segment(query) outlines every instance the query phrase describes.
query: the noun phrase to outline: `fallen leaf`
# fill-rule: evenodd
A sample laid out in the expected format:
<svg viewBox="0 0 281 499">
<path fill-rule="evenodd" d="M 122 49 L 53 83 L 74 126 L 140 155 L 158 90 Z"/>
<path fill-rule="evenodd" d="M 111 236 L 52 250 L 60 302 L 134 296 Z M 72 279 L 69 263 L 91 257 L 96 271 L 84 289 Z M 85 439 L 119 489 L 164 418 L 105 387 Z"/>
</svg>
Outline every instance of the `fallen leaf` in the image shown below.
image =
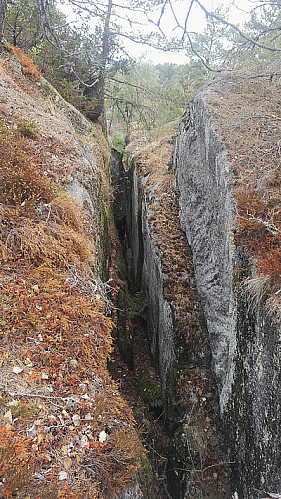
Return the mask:
<svg viewBox="0 0 281 499">
<path fill-rule="evenodd" d="M 40 433 L 37 437 L 37 443 L 39 444 L 43 441 L 44 437 L 45 436 Z"/>
<path fill-rule="evenodd" d="M 58 480 L 61 481 L 66 480 L 68 476 L 67 472 L 65 471 L 60 471 L 60 473 L 58 475 Z"/>
<path fill-rule="evenodd" d="M 33 367 L 33 364 L 30 358 L 28 357 L 27 356 L 24 362 L 27 367 Z"/>
<path fill-rule="evenodd" d="M 78 363 L 76 359 L 72 359 L 70 360 L 69 361 L 69 366 L 73 367 L 77 367 Z"/>
<path fill-rule="evenodd" d="M 7 411 L 4 415 L 4 419 L 6 422 L 11 424 L 13 422 L 13 418 L 11 410 Z"/>
<path fill-rule="evenodd" d="M 68 457 L 64 459 L 63 462 L 65 469 L 67 469 L 71 468 L 72 464 L 72 459 Z"/>
<path fill-rule="evenodd" d="M 39 426 L 43 424 L 43 420 L 41 419 L 36 419 L 38 420 L 34 420 L 34 424 L 35 426 Z"/>
<path fill-rule="evenodd" d="M 42 379 L 49 379 L 49 377 L 47 373 L 43 372 L 41 376 Z"/>
</svg>

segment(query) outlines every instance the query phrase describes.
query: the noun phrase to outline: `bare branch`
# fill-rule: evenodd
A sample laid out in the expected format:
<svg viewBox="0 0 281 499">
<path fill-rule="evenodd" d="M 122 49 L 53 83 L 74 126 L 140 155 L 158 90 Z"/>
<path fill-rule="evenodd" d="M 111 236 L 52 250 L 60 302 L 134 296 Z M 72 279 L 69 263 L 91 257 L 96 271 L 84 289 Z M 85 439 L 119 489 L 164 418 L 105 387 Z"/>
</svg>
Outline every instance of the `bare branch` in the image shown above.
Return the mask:
<svg viewBox="0 0 281 499">
<path fill-rule="evenodd" d="M 194 3 L 194 0 L 191 0 L 189 8 L 185 19 L 184 28 L 184 32 L 188 31 L 187 30 L 187 26 L 188 20 L 190 16 L 191 11 Z"/>
<path fill-rule="evenodd" d="M 222 69 L 216 69 L 209 66 L 209 65 L 195 48 L 193 44 L 192 40 L 189 34 L 187 32 L 186 34 L 190 47 L 192 51 L 198 58 L 206 68 L 207 69 L 212 72 L 216 72 L 218 73 L 222 72 Z"/>
<path fill-rule="evenodd" d="M 162 98 L 161 95 L 156 93 L 152 91 L 147 88 L 143 87 L 139 85 L 124 81 L 125 80 L 120 80 L 116 78 L 107 76 L 107 79 L 114 81 L 118 83 L 133 87 L 133 88 L 137 88 L 145 92 Z"/>
<path fill-rule="evenodd" d="M 230 27 L 239 34 L 242 38 L 246 40 L 250 43 L 254 45 L 259 48 L 265 49 L 274 52 L 281 52 L 281 49 L 274 48 L 266 45 L 261 44 L 257 42 L 252 38 L 248 36 L 237 26 L 229 21 L 228 21 L 224 19 L 220 16 L 211 11 L 207 10 L 204 6 L 199 0 L 194 0 L 197 4 L 205 14 L 207 16 L 209 16 L 215 19 L 226 26 Z"/>
</svg>

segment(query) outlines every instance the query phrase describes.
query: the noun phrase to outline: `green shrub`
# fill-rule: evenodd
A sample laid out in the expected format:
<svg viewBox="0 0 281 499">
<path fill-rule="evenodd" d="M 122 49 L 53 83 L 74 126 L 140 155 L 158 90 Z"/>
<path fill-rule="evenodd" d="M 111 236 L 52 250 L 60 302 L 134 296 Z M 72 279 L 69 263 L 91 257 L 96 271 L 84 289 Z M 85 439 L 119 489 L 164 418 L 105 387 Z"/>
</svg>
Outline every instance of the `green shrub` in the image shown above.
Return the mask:
<svg viewBox="0 0 281 499">
<path fill-rule="evenodd" d="M 124 137 L 120 134 L 115 134 L 111 137 L 112 143 L 112 148 L 118 151 L 119 153 L 123 154 L 125 151 L 125 142 Z"/>
<path fill-rule="evenodd" d="M 39 130 L 35 122 L 22 119 L 17 122 L 17 128 L 20 134 L 24 137 L 28 138 L 35 139 L 37 135 L 39 132 Z"/>
</svg>

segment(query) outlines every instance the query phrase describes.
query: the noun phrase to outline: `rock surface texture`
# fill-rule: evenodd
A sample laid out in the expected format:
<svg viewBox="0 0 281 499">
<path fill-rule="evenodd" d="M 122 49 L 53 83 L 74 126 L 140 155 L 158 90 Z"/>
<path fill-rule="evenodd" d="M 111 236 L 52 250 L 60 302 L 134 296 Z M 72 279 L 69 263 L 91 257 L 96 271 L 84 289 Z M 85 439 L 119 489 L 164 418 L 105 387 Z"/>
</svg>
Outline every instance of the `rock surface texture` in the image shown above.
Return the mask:
<svg viewBox="0 0 281 499">
<path fill-rule="evenodd" d="M 181 122 L 173 157 L 173 166 L 179 195 L 180 221 L 192 251 L 196 284 L 206 322 L 212 355 L 212 362 L 218 389 L 220 409 L 225 427 L 225 437 L 229 453 L 228 460 L 232 462 L 232 490 L 230 496 L 236 493 L 241 499 L 253 499 L 258 497 L 257 489 L 277 494 L 281 492 L 280 439 L 280 303 L 278 299 L 280 284 L 280 224 L 274 213 L 280 213 L 280 180 L 276 173 L 280 164 L 280 115 L 278 111 L 278 88 L 269 76 L 260 79 L 234 76 L 216 80 L 200 92 L 189 106 Z"/>
<path fill-rule="evenodd" d="M 171 159 L 171 141 L 163 139 L 138 152 L 128 173 L 129 182 L 128 209 L 126 217 L 126 232 L 133 282 L 140 281 L 149 303 L 147 324 L 151 353 L 161 378 L 163 403 L 170 442 L 166 471 L 167 491 L 173 499 L 210 498 L 256 499 L 259 495 L 273 497 L 281 493 L 280 446 L 280 294 L 281 282 L 280 111 L 279 79 L 269 74 L 258 78 L 246 75 L 217 78 L 196 95 L 182 118 Z"/>
<path fill-rule="evenodd" d="M 225 497 L 226 481 L 225 467 L 221 466 L 213 479 L 213 464 L 222 462 L 223 458 L 218 428 L 219 420 L 219 411 L 216 386 L 211 369 L 211 354 L 205 322 L 202 316 L 202 310 L 194 283 L 194 276 L 190 249 L 179 223 L 179 212 L 174 189 L 174 178 L 167 166 L 173 145 L 169 139 L 162 139 L 141 152 L 135 159 L 128 174 L 131 179 L 132 213 L 133 217 L 127 219 L 128 242 L 136 257 L 140 252 L 135 243 L 141 240 L 143 257 L 142 274 L 142 288 L 149 303 L 147 323 L 148 335 L 152 358 L 160 376 L 166 426 L 170 436 L 170 444 L 166 465 L 166 484 L 169 495 L 175 499 L 186 497 L 202 498 L 206 496 L 217 499 Z M 136 275 L 138 266 L 133 258 L 132 275 Z"/>
</svg>

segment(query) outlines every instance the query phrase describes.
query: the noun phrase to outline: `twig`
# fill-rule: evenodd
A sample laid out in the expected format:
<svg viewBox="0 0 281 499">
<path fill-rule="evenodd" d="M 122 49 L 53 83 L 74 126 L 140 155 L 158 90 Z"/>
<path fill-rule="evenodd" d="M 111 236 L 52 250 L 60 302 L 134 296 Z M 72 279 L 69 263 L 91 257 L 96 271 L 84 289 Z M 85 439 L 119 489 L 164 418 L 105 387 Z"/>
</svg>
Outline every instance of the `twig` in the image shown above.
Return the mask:
<svg viewBox="0 0 281 499">
<path fill-rule="evenodd" d="M 264 499 L 281 499 L 281 494 L 277 493 L 278 494 L 272 493 L 271 493 L 263 491 L 260 490 L 255 488 L 254 490 L 258 492 L 260 494 L 266 494 L 266 497 L 261 498 Z"/>
<path fill-rule="evenodd" d="M 21 393 L 16 393 L 18 392 L 12 393 L 13 392 L 8 392 L 11 397 L 24 397 L 37 398 L 53 400 L 59 400 L 59 399 L 65 402 L 66 401 L 68 400 L 68 397 L 52 396 L 47 396 L 40 394 Z"/>
<path fill-rule="evenodd" d="M 273 222 L 269 222 L 258 217 L 254 215 L 247 211 L 247 215 L 252 219 L 256 221 L 265 227 L 271 234 L 275 236 L 280 233 L 280 231 Z M 241 217 L 240 218 L 248 220 L 246 219 L 248 218 Z"/>
<path fill-rule="evenodd" d="M 226 465 L 235 464 L 235 462 L 220 462 L 222 463 L 218 463 L 211 465 L 210 465 L 206 467 L 201 470 L 195 470 L 193 471 L 201 472 L 203 473 L 209 469 L 216 467 L 222 466 Z"/>
<path fill-rule="evenodd" d="M 51 211 L 51 203 L 49 203 L 48 207 L 49 205 L 49 207 L 48 216 L 47 214 L 46 222 L 48 222 L 50 217 Z"/>
</svg>

